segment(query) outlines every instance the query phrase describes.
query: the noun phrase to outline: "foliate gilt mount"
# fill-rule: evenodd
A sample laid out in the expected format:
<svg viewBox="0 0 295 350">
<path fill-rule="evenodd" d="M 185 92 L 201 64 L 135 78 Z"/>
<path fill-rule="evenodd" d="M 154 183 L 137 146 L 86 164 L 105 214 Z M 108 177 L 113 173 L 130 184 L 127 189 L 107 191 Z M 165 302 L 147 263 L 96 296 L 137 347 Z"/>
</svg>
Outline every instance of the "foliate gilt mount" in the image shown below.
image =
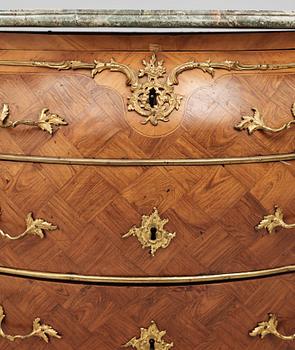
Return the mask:
<svg viewBox="0 0 295 350">
<path fill-rule="evenodd" d="M 124 345 L 122 346 L 126 348 L 131 346 L 136 349 L 139 350 L 168 350 L 172 348 L 173 347 L 173 343 L 166 343 L 162 338 L 166 335 L 166 331 L 160 331 L 154 321 L 152 321 L 150 326 L 146 329 L 145 328 L 141 328 L 141 333 L 139 338 L 134 337 Z"/>
<path fill-rule="evenodd" d="M 127 85 L 130 86 L 132 94 L 128 98 L 128 111 L 135 111 L 144 118 L 143 124 L 151 123 L 154 126 L 158 125 L 159 121 L 165 122 L 169 122 L 169 116 L 174 109 L 178 111 L 182 97 L 175 93 L 173 85 L 177 82 L 171 80 L 166 74 L 166 70 L 163 60 L 158 60 L 155 54 L 153 54 L 149 62 L 145 60 L 142 61 L 144 68 L 140 69 L 138 73 L 128 66 L 124 64 L 119 63 L 112 59 L 110 62 L 105 63 L 97 61 L 94 61 L 95 67 L 92 71 L 92 77 L 106 69 L 113 71 L 119 71 L 125 74 L 127 78 Z M 146 77 L 146 79 L 140 79 Z"/>
<path fill-rule="evenodd" d="M 146 76 L 148 81 L 141 83 L 137 80 L 135 89 L 131 87 L 133 94 L 129 97 L 128 110 L 130 111 L 134 110 L 146 119 L 141 123 L 145 124 L 149 122 L 156 127 L 159 121 L 168 122 L 169 120 L 169 116 L 174 109 L 178 110 L 179 108 L 182 97 L 176 94 L 172 85 L 167 83 L 167 78 L 164 80 L 166 70 L 163 64 L 163 60 L 158 61 L 155 54 L 153 54 L 149 62 L 143 61 L 144 68 L 139 71 L 138 77 L 141 78 Z"/>
<path fill-rule="evenodd" d="M 242 115 L 242 119 L 235 127 L 238 131 L 247 130 L 249 135 L 250 135 L 256 131 L 259 130 L 272 133 L 276 133 L 290 128 L 293 123 L 295 126 L 295 104 L 294 102 L 291 108 L 291 112 L 294 119 L 293 119 L 279 127 L 275 128 L 273 127 L 267 126 L 261 114 L 257 108 L 256 107 L 252 107 L 253 115 L 247 116 L 249 115 L 243 116 Z"/>
<path fill-rule="evenodd" d="M 152 214 L 148 216 L 144 215 L 142 217 L 142 222 L 140 227 L 133 227 L 122 237 L 125 238 L 132 236 L 137 237 L 143 248 L 150 248 L 150 252 L 153 257 L 159 248 L 167 248 L 172 240 L 176 235 L 176 233 L 171 233 L 165 230 L 164 227 L 168 222 L 168 219 L 161 219 L 156 208 L 154 210 Z"/>
<path fill-rule="evenodd" d="M 55 329 L 51 326 L 40 322 L 40 318 L 37 318 L 33 321 L 32 330 L 31 332 L 25 335 L 10 335 L 5 333 L 2 328 L 2 324 L 5 317 L 4 311 L 2 306 L 0 304 L 0 337 L 1 337 L 10 341 L 14 341 L 18 339 L 22 340 L 27 339 L 33 337 L 38 337 L 45 341 L 47 344 L 49 341 L 49 337 L 52 337 L 60 339 L 61 337 Z"/>
<path fill-rule="evenodd" d="M 5 103 L 3 106 L 2 111 L 0 117 L 0 128 L 14 128 L 20 125 L 24 125 L 29 126 L 38 127 L 42 130 L 47 132 L 52 135 L 53 131 L 53 127 L 66 125 L 68 124 L 63 118 L 56 114 L 50 112 L 48 108 L 43 108 L 40 113 L 39 119 L 37 121 L 31 120 L 20 120 L 12 121 L 9 119 L 10 115 L 9 105 Z"/>
<path fill-rule="evenodd" d="M 278 320 L 276 315 L 271 313 L 270 312 L 268 321 L 259 322 L 257 326 L 251 331 L 250 330 L 249 335 L 253 337 L 258 336 L 262 339 L 266 336 L 268 335 L 272 335 L 286 341 L 291 341 L 295 339 L 295 334 L 294 334 L 287 336 L 280 333 L 277 328 L 278 328 Z"/>
<path fill-rule="evenodd" d="M 26 218 L 25 223 L 26 221 L 26 228 L 21 234 L 14 236 L 12 236 L 6 233 L 0 229 L 0 236 L 1 236 L 10 240 L 17 240 L 22 238 L 26 236 L 27 235 L 31 235 L 36 236 L 40 238 L 44 238 L 44 231 L 52 231 L 57 229 L 57 226 L 54 225 L 44 220 L 39 218 L 35 219 L 33 218 L 32 213 L 29 213 Z"/>
<path fill-rule="evenodd" d="M 271 64 L 243 64 L 238 61 L 233 61 L 213 62 L 210 60 L 203 62 L 189 61 L 176 66 L 167 74 L 162 60 L 158 60 L 156 54 L 153 54 L 149 62 L 143 60 L 144 68 L 137 72 L 127 65 L 117 62 L 113 58 L 108 62 L 102 62 L 95 60 L 89 63 L 80 61 L 68 60 L 59 62 L 47 61 L 26 61 L 4 60 L 0 60 L 0 66 L 19 66 L 47 68 L 59 70 L 74 70 L 85 69 L 90 70 L 93 77 L 105 70 L 125 73 L 127 79 L 126 83 L 130 88 L 132 93 L 129 98 L 128 107 L 129 111 L 135 111 L 144 118 L 143 124 L 150 123 L 155 126 L 158 125 L 158 121 L 169 122 L 169 115 L 175 110 L 179 109 L 182 97 L 178 95 L 174 92 L 174 85 L 178 85 L 178 75 L 187 70 L 198 69 L 214 77 L 215 69 L 231 71 L 262 71 L 288 69 L 295 69 L 295 63 Z M 146 81 L 140 80 L 146 76 Z"/>
<path fill-rule="evenodd" d="M 295 224 L 287 224 L 284 220 L 284 216 L 283 211 L 280 207 L 276 206 L 275 205 L 275 209 L 274 214 L 266 215 L 260 222 L 256 227 L 257 230 L 262 229 L 266 229 L 270 235 L 271 234 L 272 234 L 274 230 L 278 227 L 289 229 L 295 228 Z"/>
</svg>

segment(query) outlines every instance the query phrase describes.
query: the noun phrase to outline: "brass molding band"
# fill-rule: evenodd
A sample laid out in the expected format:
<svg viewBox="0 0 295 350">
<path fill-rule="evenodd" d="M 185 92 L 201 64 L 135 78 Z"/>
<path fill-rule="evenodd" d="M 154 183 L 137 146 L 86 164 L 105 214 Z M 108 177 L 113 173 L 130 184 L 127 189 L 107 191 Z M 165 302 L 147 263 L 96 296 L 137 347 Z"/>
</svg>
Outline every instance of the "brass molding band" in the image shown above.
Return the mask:
<svg viewBox="0 0 295 350">
<path fill-rule="evenodd" d="M 295 265 L 284 266 L 275 268 L 242 272 L 201 275 L 189 276 L 144 276 L 142 277 L 138 276 L 134 277 L 120 276 L 83 275 L 71 273 L 43 272 L 39 271 L 13 268 L 0 266 L 0 275 L 6 275 L 16 277 L 20 277 L 40 279 L 67 282 L 72 282 L 89 283 L 110 285 L 108 284 L 123 285 L 129 284 L 140 285 L 155 285 L 159 284 L 163 285 L 180 284 L 203 283 L 223 281 L 230 281 L 279 275 L 282 274 L 295 272 Z"/>
<path fill-rule="evenodd" d="M 272 162 L 289 161 L 295 160 L 295 153 L 280 154 L 272 155 L 256 156 L 234 157 L 210 158 L 195 158 L 161 159 L 134 159 L 104 158 L 79 158 L 63 157 L 41 156 L 14 154 L 0 154 L 0 161 L 11 161 L 20 162 L 39 163 L 54 164 L 77 165 L 108 166 L 188 166 L 211 165 L 222 165 L 239 164 L 262 163 Z"/>
</svg>

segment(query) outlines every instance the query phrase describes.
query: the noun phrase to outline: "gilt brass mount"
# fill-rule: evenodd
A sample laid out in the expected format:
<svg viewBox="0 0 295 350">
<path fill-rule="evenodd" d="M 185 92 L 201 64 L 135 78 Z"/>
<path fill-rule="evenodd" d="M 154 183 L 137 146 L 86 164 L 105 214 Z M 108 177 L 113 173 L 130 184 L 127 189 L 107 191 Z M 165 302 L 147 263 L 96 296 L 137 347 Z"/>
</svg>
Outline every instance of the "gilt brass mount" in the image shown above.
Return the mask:
<svg viewBox="0 0 295 350">
<path fill-rule="evenodd" d="M 63 118 L 56 114 L 51 113 L 48 108 L 43 108 L 37 121 L 31 120 L 19 120 L 13 121 L 9 120 L 10 113 L 8 104 L 3 104 L 2 111 L 0 117 L 0 128 L 14 128 L 20 125 L 24 125 L 29 126 L 38 127 L 42 130 L 47 132 L 52 135 L 53 131 L 53 126 L 62 126 L 68 124 Z"/>
<path fill-rule="evenodd" d="M 1 236 L 10 240 L 17 240 L 22 238 L 28 235 L 38 236 L 40 239 L 44 238 L 44 231 L 52 231 L 57 229 L 57 226 L 56 226 L 51 223 L 47 222 L 44 220 L 39 218 L 35 219 L 33 218 L 32 213 L 29 213 L 26 218 L 25 223 L 26 221 L 26 229 L 21 234 L 14 236 L 8 235 L 10 234 L 4 233 L 0 228 L 0 236 Z"/>
<path fill-rule="evenodd" d="M 150 248 L 151 255 L 154 256 L 156 252 L 159 248 L 167 248 L 172 240 L 176 235 L 176 233 L 171 233 L 165 230 L 164 227 L 168 222 L 168 219 L 161 219 L 156 208 L 155 207 L 152 214 L 148 216 L 144 215 L 142 217 L 142 222 L 140 227 L 133 227 L 122 237 L 125 238 L 132 236 L 137 237 L 143 248 Z"/>
<path fill-rule="evenodd" d="M 271 313 L 270 312 L 268 321 L 259 322 L 257 326 L 250 332 L 249 331 L 249 335 L 253 337 L 258 336 L 262 339 L 269 334 L 279 338 L 286 341 L 291 341 L 295 339 L 295 334 L 288 336 L 282 334 L 277 330 L 278 326 L 278 320 L 276 315 Z"/>
<path fill-rule="evenodd" d="M 198 69 L 213 76 L 216 69 L 231 71 L 261 71 L 291 69 L 295 69 L 295 63 L 271 64 L 243 64 L 238 61 L 233 61 L 213 62 L 210 60 L 203 62 L 189 61 L 176 66 L 167 74 L 162 60 L 159 61 L 155 53 L 153 53 L 149 62 L 143 60 L 144 68 L 137 72 L 125 64 L 120 63 L 112 59 L 108 62 L 102 62 L 95 60 L 89 63 L 80 61 L 69 60 L 57 62 L 47 61 L 27 61 L 5 60 L 0 60 L 0 66 L 15 66 L 40 67 L 60 70 L 73 70 L 86 69 L 91 71 L 92 77 L 105 70 L 125 73 L 127 79 L 126 84 L 130 87 L 132 95 L 129 97 L 128 108 L 129 111 L 135 110 L 140 115 L 144 118 L 143 124 L 150 123 L 155 126 L 158 125 L 158 121 L 169 122 L 169 115 L 175 110 L 179 109 L 182 97 L 174 92 L 174 85 L 178 85 L 178 75 L 187 70 Z M 146 81 L 138 79 L 146 76 Z"/>
<path fill-rule="evenodd" d="M 256 227 L 257 230 L 261 229 L 265 229 L 271 234 L 278 227 L 289 229 L 295 228 L 295 224 L 289 224 L 285 223 L 284 218 L 283 210 L 279 207 L 275 205 L 275 209 L 274 214 L 266 215 L 260 222 Z"/>
<path fill-rule="evenodd" d="M 242 121 L 236 125 L 235 126 L 236 129 L 240 131 L 245 130 L 247 130 L 249 135 L 253 134 L 256 130 L 267 131 L 265 132 L 275 133 L 288 129 L 294 124 L 295 126 L 295 119 L 290 120 L 290 121 L 277 128 L 274 128 L 266 125 L 264 120 L 261 114 L 257 108 L 253 106 L 252 110 L 254 115 L 250 116 L 242 116 Z M 294 102 L 291 108 L 291 111 L 293 118 L 295 118 L 295 104 Z"/>
<path fill-rule="evenodd" d="M 27 339 L 33 337 L 38 337 L 45 341 L 47 344 L 49 341 L 49 337 L 54 337 L 60 339 L 61 337 L 55 329 L 51 326 L 40 322 L 40 318 L 37 318 L 33 321 L 32 330 L 31 332 L 25 335 L 10 335 L 5 333 L 2 328 L 2 324 L 5 317 L 4 311 L 2 306 L 0 304 L 0 337 L 1 337 L 10 341 L 14 341 L 18 339 L 22 340 Z"/>
<path fill-rule="evenodd" d="M 139 338 L 134 337 L 129 341 L 125 344 L 122 346 L 126 348 L 131 346 L 134 348 L 138 350 L 168 350 L 172 348 L 173 347 L 173 343 L 166 343 L 162 338 L 166 335 L 166 331 L 160 331 L 154 321 L 152 321 L 150 326 L 147 328 L 141 328 L 141 333 Z"/>
</svg>

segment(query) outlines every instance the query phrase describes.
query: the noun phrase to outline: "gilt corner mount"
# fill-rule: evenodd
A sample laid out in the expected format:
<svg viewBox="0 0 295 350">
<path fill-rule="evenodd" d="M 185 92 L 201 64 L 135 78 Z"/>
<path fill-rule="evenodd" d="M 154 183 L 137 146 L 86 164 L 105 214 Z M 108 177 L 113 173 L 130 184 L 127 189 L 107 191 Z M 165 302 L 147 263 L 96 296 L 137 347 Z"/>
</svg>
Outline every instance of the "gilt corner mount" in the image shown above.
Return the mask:
<svg viewBox="0 0 295 350">
<path fill-rule="evenodd" d="M 231 71 L 265 71 L 270 70 L 295 69 L 295 63 L 269 64 L 243 64 L 238 61 L 232 61 L 228 60 L 221 62 L 213 62 L 210 60 L 203 62 L 197 62 L 193 60 L 185 62 L 176 66 L 167 73 L 163 60 L 158 60 L 157 56 L 154 52 L 149 60 L 142 60 L 144 67 L 137 72 L 126 64 L 120 63 L 112 59 L 108 62 L 102 62 L 98 60 L 91 62 L 84 62 L 76 60 L 67 60 L 58 62 L 50 61 L 27 61 L 5 60 L 0 60 L 0 66 L 15 66 L 40 67 L 60 70 L 73 70 L 86 69 L 91 70 L 91 75 L 93 78 L 99 73 L 105 70 L 124 73 L 127 79 L 126 84 L 130 86 L 131 94 L 128 98 L 128 111 L 134 111 L 144 118 L 143 124 L 149 123 L 155 127 L 160 122 L 169 122 L 169 115 L 175 110 L 179 110 L 182 97 L 174 92 L 174 85 L 178 85 L 178 77 L 183 71 L 197 69 L 214 76 L 215 69 Z"/>
</svg>

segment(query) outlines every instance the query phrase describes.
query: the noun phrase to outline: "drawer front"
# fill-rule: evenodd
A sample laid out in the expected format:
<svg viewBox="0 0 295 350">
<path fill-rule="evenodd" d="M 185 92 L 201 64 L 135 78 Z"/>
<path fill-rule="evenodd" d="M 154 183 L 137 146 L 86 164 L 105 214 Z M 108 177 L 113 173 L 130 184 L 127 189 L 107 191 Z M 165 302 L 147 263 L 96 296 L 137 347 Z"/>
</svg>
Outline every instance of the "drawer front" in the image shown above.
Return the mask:
<svg viewBox="0 0 295 350">
<path fill-rule="evenodd" d="M 57 45 L 55 49 L 33 50 L 29 39 L 23 39 L 28 49 L 4 50 L 1 54 L 0 71 L 1 77 L 0 102 L 9 106 L 9 114 L 2 123 L 6 128 L 1 130 L 1 152 L 66 157 L 159 158 L 187 158 L 261 155 L 294 152 L 294 107 L 291 112 L 295 80 L 293 63 L 295 59 L 294 51 L 269 50 L 256 52 L 257 43 L 253 39 L 252 50 L 200 52 L 196 49 L 187 51 L 185 41 L 182 48 L 161 51 L 165 37 L 157 37 L 149 44 L 158 44 L 157 61 L 149 49 L 139 51 L 130 49 L 129 42 L 140 40 L 138 36 L 123 39 L 121 51 L 109 51 L 98 48 L 99 35 L 93 37 L 95 50 L 84 49 L 85 38 L 72 36 Z M 44 107 L 65 120 L 68 125 L 55 121 L 58 125 L 31 125 L 37 122 Z M 10 122 L 30 120 L 31 124 L 7 128 Z M 190 70 L 193 60 L 202 61 L 204 65 Z M 269 68 L 258 69 L 261 63 L 278 64 Z M 286 70 L 272 70 L 281 64 L 286 64 Z M 228 60 L 242 64 L 231 64 L 232 71 L 228 71 Z M 107 64 L 100 63 L 93 71 L 94 59 Z M 47 132 L 52 128 L 56 131 L 52 138 Z M 251 67 L 243 68 L 243 63 L 250 63 Z M 214 79 L 210 74 L 215 65 Z M 253 132 L 250 136 L 246 130 Z M 69 45 L 76 50 L 70 50 Z M 251 109 L 256 108 L 255 114 Z M 112 56 L 117 63 L 111 60 Z"/>
<path fill-rule="evenodd" d="M 294 168 L 292 164 L 234 165 L 226 167 L 139 167 L 125 168 L 66 166 L 57 165 L 8 163 L 1 162 L 1 201 L 0 242 L 1 252 L 0 265 L 34 270 L 122 276 L 147 275 L 186 275 L 255 270 L 293 264 L 295 213 L 293 209 L 295 190 L 291 185 L 294 181 Z M 24 235 L 26 228 L 25 218 L 31 211 L 35 220 L 41 218 L 54 226 L 43 229 L 45 237 L 41 239 L 37 227 Z M 283 219 L 271 234 L 267 230 L 268 224 L 257 227 L 264 217 L 275 213 L 275 204 L 283 210 Z M 151 231 L 153 227 L 159 228 L 153 240 Z M 158 211 L 157 221 L 153 220 L 154 208 Z M 153 219 L 144 225 L 143 216 Z M 166 233 L 161 237 L 161 226 Z M 291 225 L 287 229 L 283 223 Z"/>
<path fill-rule="evenodd" d="M 289 274 L 253 280 L 225 282 L 233 272 L 249 272 L 253 278 L 256 270 L 269 269 L 293 264 L 295 219 L 293 186 L 295 173 L 293 162 L 241 164 L 206 166 L 134 164 L 126 167 L 129 159 L 150 161 L 172 159 L 261 156 L 294 152 L 295 114 L 293 99 L 295 51 L 281 41 L 279 49 L 260 44 L 251 35 L 246 50 L 239 50 L 235 36 L 229 36 L 228 46 L 212 48 L 212 41 L 205 47 L 190 36 L 185 40 L 166 41 L 166 36 L 124 36 L 117 50 L 110 49 L 118 39 L 104 36 L 53 36 L 31 48 L 38 35 L 25 36 L 21 44 L 18 38 L 1 34 L 0 41 L 3 45 L 0 62 L 0 101 L 3 105 L 0 120 L 0 213 L 0 345 L 1 349 L 44 349 L 48 340 L 52 349 L 102 349 L 135 348 L 144 350 L 191 349 L 248 350 L 289 349 L 295 326 L 293 275 Z M 5 152 L 18 160 L 14 154 L 83 159 L 81 165 L 14 162 L 3 161 Z M 82 163 L 84 158 L 123 159 L 125 166 L 91 166 Z M 4 267 L 29 270 L 16 272 L 31 277 L 39 270 L 39 278 L 54 278 L 53 274 L 41 272 L 57 272 L 53 281 L 4 276 Z M 193 285 L 188 276 L 215 275 L 214 282 L 224 274 L 219 283 Z M 126 282 L 142 277 L 144 281 L 155 276 L 154 284 L 146 286 Z M 91 284 L 91 275 L 93 280 L 105 277 L 108 284 Z M 81 274 L 76 284 L 66 283 L 73 279 L 73 274 Z M 183 278 L 191 285 L 172 285 Z M 235 279 L 246 277 L 237 273 Z"/>
<path fill-rule="evenodd" d="M 256 336 L 251 337 L 248 333 L 256 327 L 258 322 L 267 321 L 269 313 L 277 314 L 279 322 L 277 328 L 282 335 L 293 335 L 295 326 L 294 299 L 294 277 L 285 275 L 261 280 L 199 286 L 179 287 L 115 287 L 71 285 L 1 277 L 0 292 L 2 305 L 6 316 L 2 323 L 2 327 L 6 334 L 15 335 L 24 335 L 30 331 L 35 317 L 40 317 L 40 322 L 52 326 L 62 338 L 50 337 L 50 345 L 37 337 L 11 342 L 0 337 L 1 349 L 41 349 L 118 349 L 133 338 L 140 339 L 140 327 L 148 328 L 153 320 L 161 331 L 167 331 L 162 340 L 168 344 L 174 343 L 173 349 L 244 349 L 263 349 L 267 350 L 282 349 L 290 349 L 291 344 L 268 333 L 263 340 Z"/>
</svg>

